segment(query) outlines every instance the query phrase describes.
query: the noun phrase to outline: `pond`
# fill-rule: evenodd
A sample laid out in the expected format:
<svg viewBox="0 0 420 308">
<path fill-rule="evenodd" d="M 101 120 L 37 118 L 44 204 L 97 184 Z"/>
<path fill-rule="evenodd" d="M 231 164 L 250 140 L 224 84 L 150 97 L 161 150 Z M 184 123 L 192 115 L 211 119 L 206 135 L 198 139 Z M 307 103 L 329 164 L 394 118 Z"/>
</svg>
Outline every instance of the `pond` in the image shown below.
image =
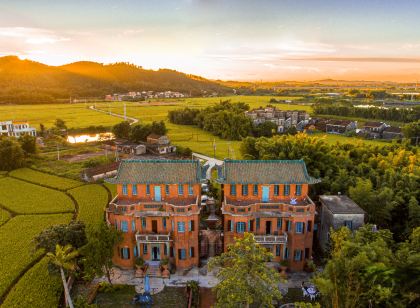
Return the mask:
<svg viewBox="0 0 420 308">
<path fill-rule="evenodd" d="M 67 142 L 71 143 L 72 144 L 82 143 L 91 142 L 102 141 L 114 139 L 114 135 L 109 132 L 105 132 L 107 133 L 88 134 L 70 135 L 67 136 Z"/>
</svg>

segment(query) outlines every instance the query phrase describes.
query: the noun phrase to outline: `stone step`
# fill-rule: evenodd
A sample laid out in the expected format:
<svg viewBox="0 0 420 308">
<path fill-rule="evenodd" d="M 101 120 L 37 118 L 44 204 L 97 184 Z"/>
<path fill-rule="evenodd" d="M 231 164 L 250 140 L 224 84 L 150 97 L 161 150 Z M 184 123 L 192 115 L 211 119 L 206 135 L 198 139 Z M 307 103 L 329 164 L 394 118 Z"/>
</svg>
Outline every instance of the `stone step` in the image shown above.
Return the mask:
<svg viewBox="0 0 420 308">
<path fill-rule="evenodd" d="M 149 267 L 147 271 L 147 275 L 149 275 L 151 277 L 161 277 L 161 273 L 160 268 L 159 266 L 152 265 L 150 266 Z"/>
</svg>

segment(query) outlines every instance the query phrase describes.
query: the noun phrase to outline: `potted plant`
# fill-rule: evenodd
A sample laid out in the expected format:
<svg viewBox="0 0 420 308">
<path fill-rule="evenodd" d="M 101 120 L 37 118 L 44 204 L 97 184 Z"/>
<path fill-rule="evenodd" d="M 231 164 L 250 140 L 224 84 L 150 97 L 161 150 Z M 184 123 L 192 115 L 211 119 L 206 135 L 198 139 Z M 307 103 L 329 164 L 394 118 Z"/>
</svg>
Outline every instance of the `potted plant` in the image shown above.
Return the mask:
<svg viewBox="0 0 420 308">
<path fill-rule="evenodd" d="M 169 278 L 170 274 L 169 270 L 168 269 L 169 263 L 169 259 L 167 258 L 165 258 L 160 261 L 161 273 L 162 278 Z"/>
<path fill-rule="evenodd" d="M 280 273 L 282 276 L 286 276 L 286 270 L 287 270 L 289 265 L 289 261 L 287 260 L 281 260 L 280 263 Z"/>
<path fill-rule="evenodd" d="M 135 259 L 136 273 L 136 277 L 144 277 L 147 270 L 147 264 L 144 260 L 143 258 L 139 257 Z"/>
<path fill-rule="evenodd" d="M 304 269 L 307 272 L 314 272 L 316 270 L 316 266 L 312 259 L 310 259 L 306 261 Z"/>
</svg>

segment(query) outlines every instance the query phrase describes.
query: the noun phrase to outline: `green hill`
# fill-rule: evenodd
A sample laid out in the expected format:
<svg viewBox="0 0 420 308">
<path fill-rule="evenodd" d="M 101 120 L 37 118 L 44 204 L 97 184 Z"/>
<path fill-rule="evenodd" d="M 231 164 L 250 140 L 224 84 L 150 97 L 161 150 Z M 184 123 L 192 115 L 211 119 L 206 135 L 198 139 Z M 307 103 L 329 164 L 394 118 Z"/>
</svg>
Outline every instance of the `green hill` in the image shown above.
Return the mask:
<svg viewBox="0 0 420 308">
<path fill-rule="evenodd" d="M 189 75 L 168 69 L 152 70 L 147 70 L 129 63 L 118 63 L 105 65 L 100 63 L 83 61 L 60 66 L 51 66 L 28 60 L 21 60 L 15 56 L 0 57 L 0 104 L 16 103 L 25 104 L 47 103 L 79 97 L 102 97 L 107 94 L 134 91 L 177 91 L 194 95 L 200 95 L 205 91 L 209 93 L 214 92 L 221 94 L 231 93 L 231 89 L 217 83 L 197 76 Z"/>
</svg>

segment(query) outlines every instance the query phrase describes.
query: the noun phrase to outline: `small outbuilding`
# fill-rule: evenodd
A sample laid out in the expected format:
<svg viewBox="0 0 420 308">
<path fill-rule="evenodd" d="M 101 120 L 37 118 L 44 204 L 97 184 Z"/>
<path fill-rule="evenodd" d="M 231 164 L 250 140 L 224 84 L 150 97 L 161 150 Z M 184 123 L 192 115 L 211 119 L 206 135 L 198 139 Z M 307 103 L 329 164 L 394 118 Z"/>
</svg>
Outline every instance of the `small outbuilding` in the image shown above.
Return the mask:
<svg viewBox="0 0 420 308">
<path fill-rule="evenodd" d="M 324 251 L 326 249 L 330 238 L 330 229 L 336 230 L 344 226 L 353 231 L 364 225 L 365 215 L 365 211 L 358 206 L 352 199 L 345 195 L 322 195 L 318 198 L 321 204 L 320 215 L 321 219 L 320 223 L 320 227 L 318 231 L 318 239 L 321 247 Z"/>
<path fill-rule="evenodd" d="M 120 163 L 119 161 L 113 163 L 102 165 L 97 166 L 85 169 L 82 173 L 81 175 L 82 179 L 88 182 L 95 182 L 101 179 L 103 179 L 113 177 L 117 174 L 117 171 Z"/>
</svg>

